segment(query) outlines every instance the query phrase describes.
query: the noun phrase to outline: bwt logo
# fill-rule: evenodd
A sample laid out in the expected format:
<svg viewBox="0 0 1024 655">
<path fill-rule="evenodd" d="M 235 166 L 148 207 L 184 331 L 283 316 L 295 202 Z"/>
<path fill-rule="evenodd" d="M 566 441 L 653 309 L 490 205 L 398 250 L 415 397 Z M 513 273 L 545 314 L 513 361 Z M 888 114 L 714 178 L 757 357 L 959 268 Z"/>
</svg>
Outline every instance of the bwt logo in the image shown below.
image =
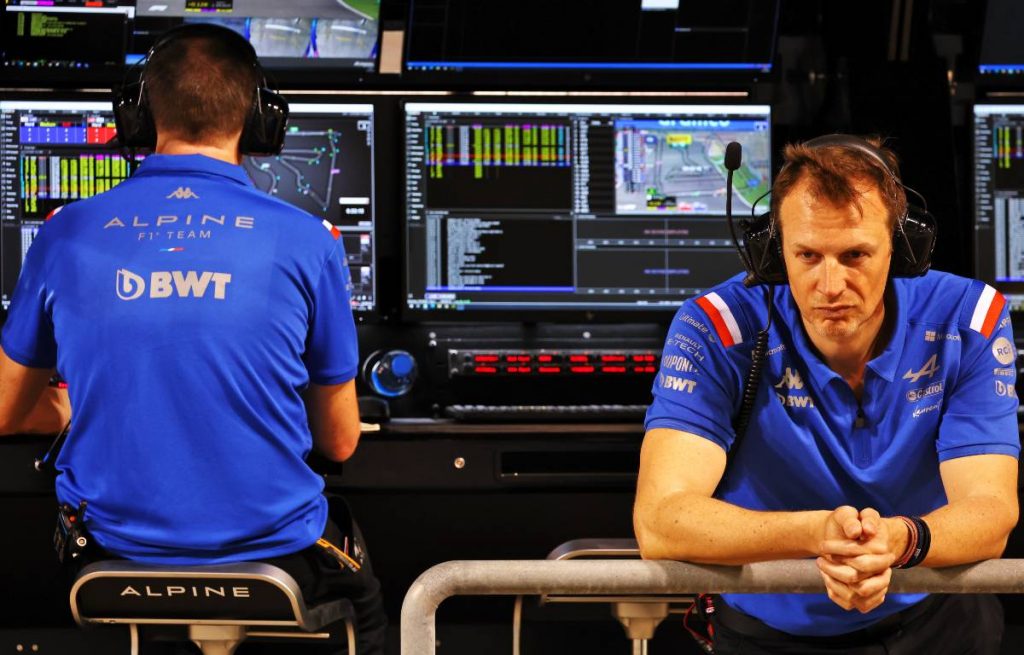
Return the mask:
<svg viewBox="0 0 1024 655">
<path fill-rule="evenodd" d="M 230 273 L 185 271 L 155 271 L 150 274 L 148 285 L 143 277 L 125 269 L 118 269 L 116 279 L 116 290 L 118 298 L 128 301 L 138 299 L 148 292 L 149 298 L 166 298 L 174 296 L 182 298 L 192 297 L 203 298 L 213 282 L 213 297 L 218 300 L 225 299 L 227 286 L 231 281 L 232 277 Z"/>
</svg>

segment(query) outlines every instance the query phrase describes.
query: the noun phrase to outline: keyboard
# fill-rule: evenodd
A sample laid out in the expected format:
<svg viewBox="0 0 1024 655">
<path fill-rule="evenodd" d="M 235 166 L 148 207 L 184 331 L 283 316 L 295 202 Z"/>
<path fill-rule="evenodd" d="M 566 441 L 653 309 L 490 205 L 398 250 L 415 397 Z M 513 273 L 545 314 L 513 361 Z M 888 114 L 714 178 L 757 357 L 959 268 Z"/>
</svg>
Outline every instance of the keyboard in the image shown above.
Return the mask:
<svg viewBox="0 0 1024 655">
<path fill-rule="evenodd" d="M 506 422 L 595 421 L 608 420 L 631 421 L 643 421 L 648 405 L 595 404 L 591 405 L 460 405 L 447 406 L 444 412 L 446 416 L 462 421 L 475 422 Z"/>
</svg>

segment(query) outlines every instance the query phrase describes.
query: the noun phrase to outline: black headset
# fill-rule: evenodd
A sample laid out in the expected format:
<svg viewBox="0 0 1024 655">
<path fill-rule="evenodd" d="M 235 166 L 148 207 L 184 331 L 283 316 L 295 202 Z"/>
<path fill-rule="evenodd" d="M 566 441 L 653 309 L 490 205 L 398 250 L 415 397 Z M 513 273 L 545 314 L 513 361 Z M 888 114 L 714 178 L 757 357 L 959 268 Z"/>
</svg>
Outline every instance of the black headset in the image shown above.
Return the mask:
<svg viewBox="0 0 1024 655">
<path fill-rule="evenodd" d="M 817 137 L 802 144 L 810 148 L 833 147 L 837 146 L 856 150 L 877 161 L 887 174 L 907 192 L 914 194 L 922 202 L 919 208 L 908 203 L 906 213 L 897 219 L 893 234 L 893 249 L 890 267 L 890 277 L 914 277 L 922 275 L 929 270 L 937 232 L 936 220 L 927 210 L 927 205 L 921 194 L 904 185 L 885 159 L 880 150 L 866 140 L 850 135 L 834 134 Z M 788 281 L 782 250 L 777 218 L 768 213 L 748 221 L 744 228 L 744 264 L 748 271 L 747 284 L 782 284 Z"/>
<path fill-rule="evenodd" d="M 143 60 L 129 69 L 121 86 L 114 90 L 113 109 L 119 145 L 123 148 L 155 148 L 157 135 L 145 87 L 145 68 L 156 52 L 175 40 L 190 37 L 207 37 L 219 40 L 240 54 L 257 71 L 259 82 L 253 93 L 253 100 L 242 131 L 239 147 L 241 154 L 260 155 L 278 155 L 283 147 L 286 124 L 289 114 L 287 101 L 279 94 L 267 87 L 267 80 L 254 48 L 244 37 L 230 29 L 212 24 L 196 23 L 182 25 L 166 32 L 158 38 Z"/>
</svg>

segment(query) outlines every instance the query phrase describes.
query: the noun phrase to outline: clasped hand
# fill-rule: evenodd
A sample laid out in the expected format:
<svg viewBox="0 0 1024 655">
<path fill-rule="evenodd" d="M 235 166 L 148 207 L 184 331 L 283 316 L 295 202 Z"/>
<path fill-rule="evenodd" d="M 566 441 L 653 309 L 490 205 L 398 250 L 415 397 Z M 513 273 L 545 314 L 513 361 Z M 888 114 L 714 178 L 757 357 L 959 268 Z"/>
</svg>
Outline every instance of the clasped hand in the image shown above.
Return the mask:
<svg viewBox="0 0 1024 655">
<path fill-rule="evenodd" d="M 898 527 L 883 519 L 876 510 L 869 508 L 859 511 L 850 506 L 842 506 L 833 511 L 826 520 L 817 563 L 830 599 L 845 610 L 856 609 L 865 614 L 883 603 L 891 581 L 892 566 L 898 555 L 893 552 L 898 546 Z"/>
</svg>

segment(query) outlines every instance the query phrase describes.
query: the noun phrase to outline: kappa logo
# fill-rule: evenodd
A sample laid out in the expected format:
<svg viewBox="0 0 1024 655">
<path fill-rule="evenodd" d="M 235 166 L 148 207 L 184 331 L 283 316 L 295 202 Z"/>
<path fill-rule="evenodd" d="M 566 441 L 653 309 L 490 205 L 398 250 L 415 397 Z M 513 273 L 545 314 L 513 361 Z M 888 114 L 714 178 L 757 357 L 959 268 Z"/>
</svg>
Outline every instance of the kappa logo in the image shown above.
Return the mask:
<svg viewBox="0 0 1024 655">
<path fill-rule="evenodd" d="M 145 294 L 148 289 L 148 298 L 167 298 L 175 295 L 181 298 L 193 297 L 200 298 L 205 296 L 212 281 L 214 300 L 224 300 L 226 296 L 226 288 L 232 278 L 230 273 L 185 271 L 155 271 L 151 273 L 148 283 L 145 278 L 126 269 L 118 269 L 116 277 L 116 293 L 119 298 L 126 301 L 136 300 Z"/>
<path fill-rule="evenodd" d="M 785 372 L 779 382 L 773 386 L 778 389 L 784 387 L 788 390 L 800 390 L 804 388 L 804 383 L 798 371 L 795 370 L 789 367 L 786 367 Z"/>
<path fill-rule="evenodd" d="M 166 196 L 167 199 L 200 199 L 200 197 L 188 187 L 179 187 Z"/>
<path fill-rule="evenodd" d="M 917 383 L 920 378 L 926 376 L 931 379 L 937 371 L 941 368 L 937 361 L 937 354 L 933 354 L 921 368 L 916 372 L 909 368 L 903 379 L 909 380 L 913 383 Z"/>
<path fill-rule="evenodd" d="M 803 394 L 791 394 L 790 391 L 800 391 L 804 389 L 804 383 L 798 371 L 790 367 L 786 367 L 782 377 L 774 386 L 774 388 L 784 390 L 784 392 L 776 391 L 775 393 L 780 403 L 787 407 L 810 408 L 814 408 L 815 406 L 812 398 L 804 392 Z"/>
</svg>

